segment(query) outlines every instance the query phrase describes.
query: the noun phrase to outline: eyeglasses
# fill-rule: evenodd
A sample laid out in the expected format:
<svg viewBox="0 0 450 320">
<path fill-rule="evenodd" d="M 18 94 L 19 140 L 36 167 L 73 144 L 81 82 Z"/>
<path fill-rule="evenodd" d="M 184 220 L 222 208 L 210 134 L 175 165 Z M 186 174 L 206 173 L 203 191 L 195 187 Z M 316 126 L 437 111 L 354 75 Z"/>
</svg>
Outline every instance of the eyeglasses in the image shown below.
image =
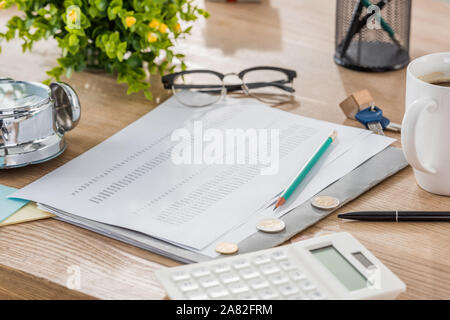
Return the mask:
<svg viewBox="0 0 450 320">
<path fill-rule="evenodd" d="M 239 73 L 230 73 L 224 74 L 210 70 L 191 70 L 170 74 L 162 77 L 164 88 L 172 90 L 175 97 L 182 104 L 193 107 L 202 107 L 212 105 L 228 94 L 250 96 L 270 105 L 277 105 L 285 103 L 292 100 L 294 91 L 293 86 L 293 81 L 297 76 L 297 71 L 274 67 L 261 66 L 243 70 Z M 235 76 L 240 79 L 237 84 L 225 84 L 225 78 L 229 76 Z M 198 92 L 206 94 L 201 95 L 197 94 Z"/>
</svg>

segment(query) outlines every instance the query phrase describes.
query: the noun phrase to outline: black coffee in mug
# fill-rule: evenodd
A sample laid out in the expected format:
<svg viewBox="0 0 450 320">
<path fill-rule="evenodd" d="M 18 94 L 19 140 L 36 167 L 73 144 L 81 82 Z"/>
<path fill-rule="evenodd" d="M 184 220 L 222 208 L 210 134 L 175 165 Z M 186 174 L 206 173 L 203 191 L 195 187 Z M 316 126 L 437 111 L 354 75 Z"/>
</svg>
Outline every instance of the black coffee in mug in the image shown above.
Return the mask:
<svg viewBox="0 0 450 320">
<path fill-rule="evenodd" d="M 419 75 L 419 79 L 431 84 L 444 87 L 450 87 L 450 77 L 448 76 L 443 72 L 433 72 L 428 74 L 420 76 Z"/>
<path fill-rule="evenodd" d="M 430 84 L 446 87 L 450 87 L 450 81 L 438 81 L 440 80 L 434 82 L 430 82 Z"/>
</svg>

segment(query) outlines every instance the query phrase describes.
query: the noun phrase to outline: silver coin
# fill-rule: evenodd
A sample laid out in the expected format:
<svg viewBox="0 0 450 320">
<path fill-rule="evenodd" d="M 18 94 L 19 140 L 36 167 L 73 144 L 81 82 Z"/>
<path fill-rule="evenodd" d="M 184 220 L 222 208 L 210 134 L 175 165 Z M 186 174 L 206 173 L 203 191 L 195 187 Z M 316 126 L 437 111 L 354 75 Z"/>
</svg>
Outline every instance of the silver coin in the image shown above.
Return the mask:
<svg viewBox="0 0 450 320">
<path fill-rule="evenodd" d="M 263 232 L 272 233 L 276 233 L 281 231 L 285 229 L 285 222 L 279 219 L 264 219 L 257 224 L 256 228 L 259 230 Z"/>
<path fill-rule="evenodd" d="M 314 197 L 311 201 L 312 206 L 316 207 L 316 208 L 324 210 L 328 210 L 333 209 L 338 207 L 340 203 L 338 199 L 334 197 L 328 196 L 316 196 L 318 197 Z"/>
<path fill-rule="evenodd" d="M 227 255 L 236 253 L 238 250 L 239 249 L 237 245 L 233 243 L 229 242 L 224 242 L 218 244 L 215 249 L 218 253 L 225 254 Z"/>
</svg>

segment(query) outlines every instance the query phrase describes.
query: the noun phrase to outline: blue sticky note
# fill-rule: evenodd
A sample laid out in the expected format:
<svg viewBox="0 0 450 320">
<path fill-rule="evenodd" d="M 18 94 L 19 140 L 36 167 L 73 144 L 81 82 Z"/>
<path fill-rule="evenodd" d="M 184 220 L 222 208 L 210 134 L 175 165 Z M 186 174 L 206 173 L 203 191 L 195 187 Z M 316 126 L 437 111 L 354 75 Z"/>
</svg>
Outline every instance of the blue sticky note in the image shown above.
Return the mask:
<svg viewBox="0 0 450 320">
<path fill-rule="evenodd" d="M 28 203 L 28 201 L 20 199 L 8 199 L 8 196 L 17 190 L 17 189 L 0 185 L 0 222 L 1 222 L 10 216 L 26 204 Z"/>
</svg>

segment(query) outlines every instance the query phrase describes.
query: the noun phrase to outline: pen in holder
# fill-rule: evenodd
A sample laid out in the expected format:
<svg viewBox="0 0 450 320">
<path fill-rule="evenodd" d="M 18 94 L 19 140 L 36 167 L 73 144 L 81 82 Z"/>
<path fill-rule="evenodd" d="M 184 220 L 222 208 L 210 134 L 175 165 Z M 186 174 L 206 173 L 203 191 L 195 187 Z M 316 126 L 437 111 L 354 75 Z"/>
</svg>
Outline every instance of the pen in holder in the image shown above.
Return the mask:
<svg viewBox="0 0 450 320">
<path fill-rule="evenodd" d="M 335 41 L 336 47 L 335 62 L 344 67 L 360 71 L 379 72 L 401 69 L 409 63 L 409 46 L 411 11 L 411 0 L 337 0 L 336 9 L 336 30 Z"/>
</svg>

